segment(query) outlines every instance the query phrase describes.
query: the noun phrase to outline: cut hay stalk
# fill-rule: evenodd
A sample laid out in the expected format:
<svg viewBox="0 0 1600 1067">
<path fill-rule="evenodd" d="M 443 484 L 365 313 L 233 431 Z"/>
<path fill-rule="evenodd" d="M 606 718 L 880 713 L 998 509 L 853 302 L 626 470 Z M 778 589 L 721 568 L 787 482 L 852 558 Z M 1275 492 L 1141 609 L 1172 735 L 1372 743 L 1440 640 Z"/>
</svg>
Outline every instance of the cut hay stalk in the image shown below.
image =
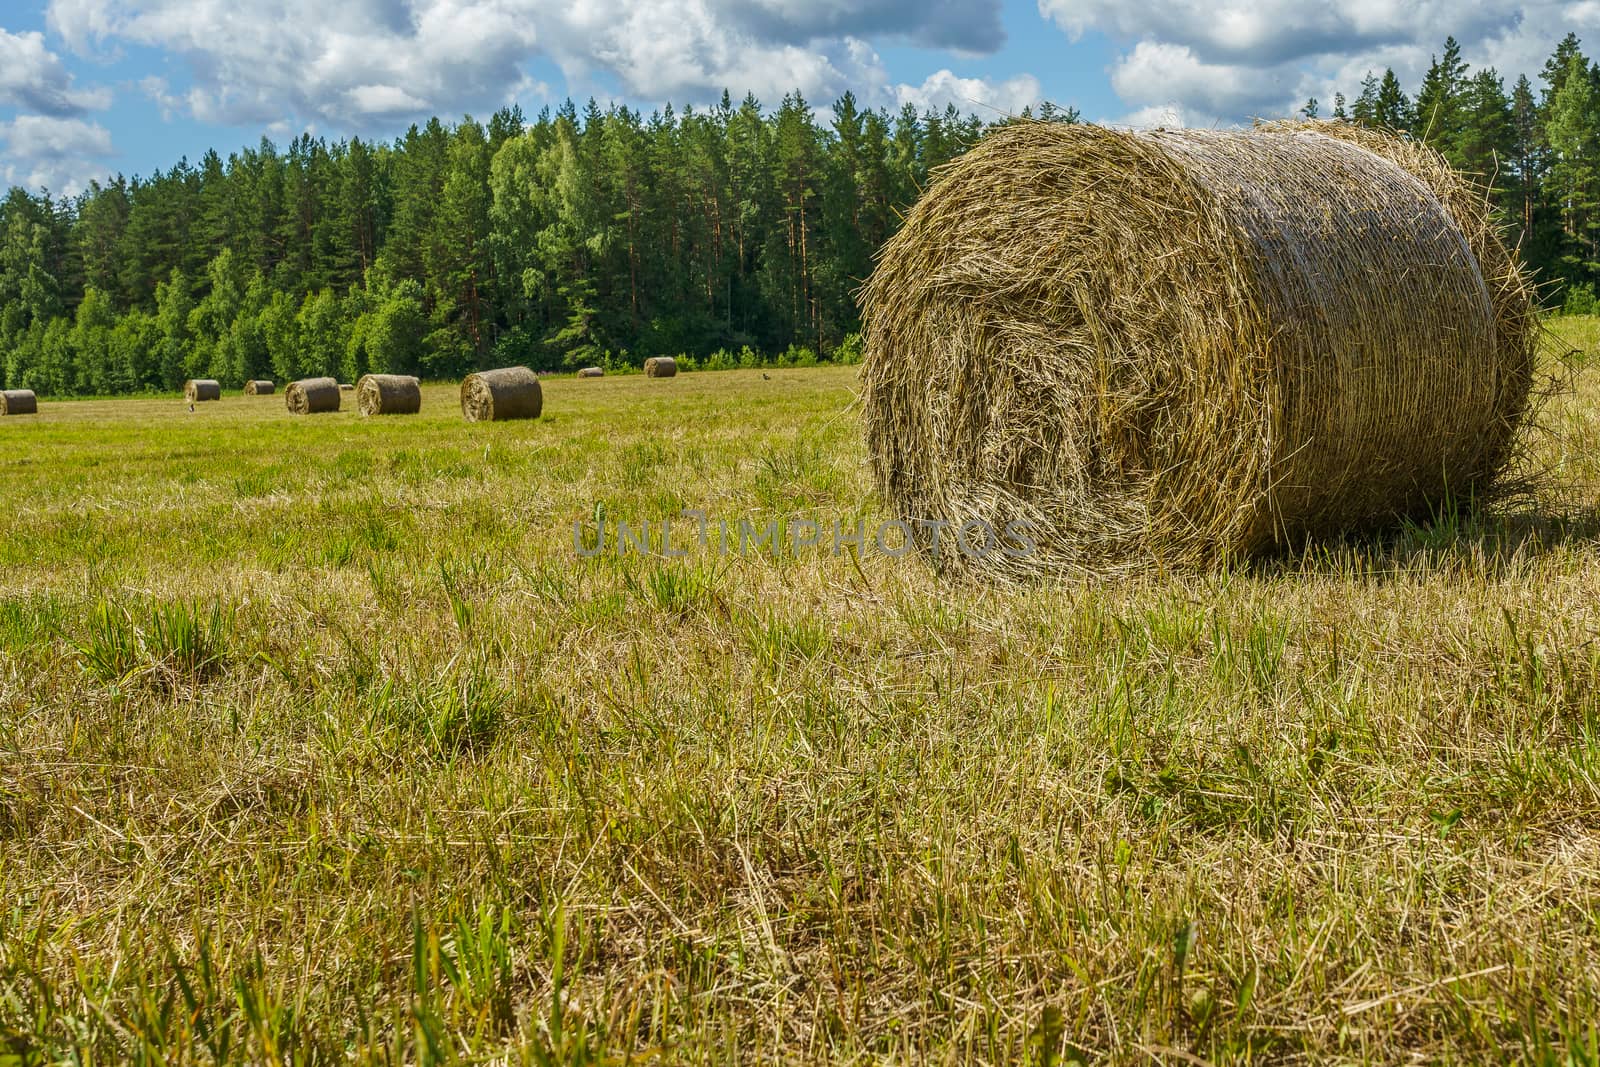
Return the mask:
<svg viewBox="0 0 1600 1067">
<path fill-rule="evenodd" d="M 1484 198 L 1429 149 L 1335 124 L 1281 124 L 1244 131 L 1114 131 L 1092 127 L 1029 122 L 1004 128 L 943 170 L 885 249 L 863 293 L 866 436 L 879 491 L 941 567 L 1000 575 L 1103 573 L 1145 566 L 1192 567 L 1428 511 L 1493 490 L 1527 410 L 1535 331 L 1529 284 L 1495 232 Z M 952 535 L 970 521 L 973 537 L 963 546 Z M 981 531 L 1001 535 L 992 549 Z"/>
<path fill-rule="evenodd" d="M 602 368 L 598 367 L 587 367 L 578 371 L 576 376 L 579 378 L 591 378 L 603 376 L 604 372 Z"/>
<path fill-rule="evenodd" d="M 275 385 L 273 381 L 267 380 L 253 380 L 246 383 L 243 394 L 250 396 L 266 396 L 275 394 Z"/>
<path fill-rule="evenodd" d="M 646 360 L 644 366 L 644 372 L 647 377 L 674 377 L 678 371 L 675 357 L 651 357 Z"/>
<path fill-rule="evenodd" d="M 31 390 L 23 390 L 7 390 L 0 393 L 0 417 L 14 415 L 37 414 L 37 395 Z"/>
<path fill-rule="evenodd" d="M 402 414 L 415 414 L 420 411 L 421 403 L 420 381 L 415 377 L 403 375 L 381 374 L 367 374 L 356 382 L 356 394 L 358 409 L 362 416 Z"/>
<path fill-rule="evenodd" d="M 542 391 L 537 375 L 525 366 L 484 371 L 468 375 L 461 385 L 461 404 L 463 416 L 469 421 L 496 421 L 525 418 L 538 418 L 542 411 Z"/>
<path fill-rule="evenodd" d="M 289 413 L 301 415 L 339 411 L 341 406 L 341 391 L 338 382 L 332 378 L 325 377 L 300 380 L 289 384 L 285 392 L 286 406 Z"/>
<path fill-rule="evenodd" d="M 190 379 L 185 384 L 185 399 L 191 403 L 210 401 L 220 401 L 222 394 L 222 388 L 219 381 L 208 379 Z"/>
</svg>

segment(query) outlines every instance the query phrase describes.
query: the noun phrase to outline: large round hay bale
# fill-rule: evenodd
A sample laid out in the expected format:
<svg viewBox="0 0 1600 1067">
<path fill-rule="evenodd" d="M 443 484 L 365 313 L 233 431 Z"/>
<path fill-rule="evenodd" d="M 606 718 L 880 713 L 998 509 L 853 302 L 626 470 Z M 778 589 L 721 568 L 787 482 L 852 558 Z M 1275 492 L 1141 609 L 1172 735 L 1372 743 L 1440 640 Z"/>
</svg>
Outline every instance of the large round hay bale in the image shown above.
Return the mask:
<svg viewBox="0 0 1600 1067">
<path fill-rule="evenodd" d="M 538 418 L 542 411 L 542 390 L 537 375 L 527 367 L 512 367 L 479 372 L 468 375 L 461 385 L 461 404 L 463 416 L 469 421 L 496 421 L 525 418 Z"/>
<path fill-rule="evenodd" d="M 185 382 L 185 399 L 191 403 L 220 400 L 222 395 L 222 388 L 219 381 L 207 379 L 192 379 Z"/>
<path fill-rule="evenodd" d="M 300 380 L 289 384 L 285 392 L 286 406 L 289 413 L 301 415 L 339 411 L 341 406 L 341 391 L 338 382 L 334 378 L 324 377 Z"/>
<path fill-rule="evenodd" d="M 674 377 L 678 371 L 675 357 L 660 356 L 647 358 L 644 365 L 644 372 L 647 377 Z"/>
<path fill-rule="evenodd" d="M 579 378 L 594 378 L 603 376 L 604 372 L 602 368 L 598 367 L 587 367 L 579 370 L 576 376 Z"/>
<path fill-rule="evenodd" d="M 419 413 L 421 405 L 420 381 L 414 376 L 386 374 L 368 374 L 361 377 L 356 384 L 356 396 L 359 413 L 364 416 Z"/>
<path fill-rule="evenodd" d="M 253 380 L 246 383 L 243 394 L 250 396 L 268 396 L 275 394 L 275 385 L 273 381 L 267 380 Z"/>
<path fill-rule="evenodd" d="M 0 393 L 0 416 L 31 414 L 37 414 L 37 401 L 36 394 L 31 390 L 6 390 Z"/>
<path fill-rule="evenodd" d="M 1282 124 L 1242 131 L 1119 131 L 1034 122 L 1002 128 L 944 170 L 885 249 L 863 293 L 866 435 L 880 494 L 942 567 L 993 574 L 1098 573 L 1152 564 L 1190 567 L 1390 520 L 1491 490 L 1527 409 L 1536 328 L 1528 283 L 1494 230 L 1482 196 L 1428 149 L 1332 124 Z"/>
</svg>

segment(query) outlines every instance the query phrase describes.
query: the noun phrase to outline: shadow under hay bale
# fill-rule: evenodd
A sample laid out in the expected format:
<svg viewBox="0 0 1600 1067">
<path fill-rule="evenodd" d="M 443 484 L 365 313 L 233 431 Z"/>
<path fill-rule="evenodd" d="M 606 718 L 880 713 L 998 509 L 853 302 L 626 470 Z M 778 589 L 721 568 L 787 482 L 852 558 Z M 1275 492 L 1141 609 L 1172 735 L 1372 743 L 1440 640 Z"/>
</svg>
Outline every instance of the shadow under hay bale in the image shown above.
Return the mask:
<svg viewBox="0 0 1600 1067">
<path fill-rule="evenodd" d="M 269 380 L 255 380 L 245 383 L 244 394 L 248 396 L 267 396 L 275 394 L 275 383 Z"/>
<path fill-rule="evenodd" d="M 186 382 L 184 391 L 185 399 L 191 403 L 210 401 L 220 401 L 222 394 L 222 388 L 219 381 L 207 379 L 191 379 Z"/>
<path fill-rule="evenodd" d="M 30 414 L 36 414 L 38 410 L 36 394 L 31 390 L 7 390 L 0 393 L 0 417 L 7 416 Z"/>
<path fill-rule="evenodd" d="M 578 371 L 576 376 L 579 378 L 594 378 L 603 376 L 604 372 L 602 368 L 596 367 L 587 367 Z"/>
<path fill-rule="evenodd" d="M 468 375 L 461 385 L 461 405 L 463 416 L 469 421 L 499 421 L 511 419 L 538 418 L 542 411 L 542 391 L 537 375 L 525 366 L 484 371 Z"/>
<path fill-rule="evenodd" d="M 1423 512 L 1443 498 L 1484 497 L 1505 467 L 1528 406 L 1536 328 L 1527 280 L 1496 234 L 1481 195 L 1429 150 L 1334 124 L 1280 124 L 1243 131 L 1120 131 L 1031 122 L 1001 129 L 943 171 L 884 250 L 863 294 L 865 431 L 879 491 L 941 567 L 993 575 L 1093 574 L 1151 565 L 1190 567 Z M 1016 523 L 1034 543 L 1005 539 L 999 551 L 934 550 L 935 521 L 1001 531 Z"/>
<path fill-rule="evenodd" d="M 286 407 L 290 413 L 300 415 L 336 412 L 341 408 L 341 389 L 336 379 L 323 377 L 302 380 L 288 384 L 285 393 Z"/>
<path fill-rule="evenodd" d="M 678 372 L 677 364 L 674 357 L 650 357 L 645 361 L 644 372 L 647 377 L 674 377 Z"/>
<path fill-rule="evenodd" d="M 420 380 L 413 376 L 384 374 L 368 374 L 359 379 L 356 385 L 356 399 L 359 413 L 364 416 L 383 415 L 416 414 L 420 411 L 421 403 Z"/>
</svg>

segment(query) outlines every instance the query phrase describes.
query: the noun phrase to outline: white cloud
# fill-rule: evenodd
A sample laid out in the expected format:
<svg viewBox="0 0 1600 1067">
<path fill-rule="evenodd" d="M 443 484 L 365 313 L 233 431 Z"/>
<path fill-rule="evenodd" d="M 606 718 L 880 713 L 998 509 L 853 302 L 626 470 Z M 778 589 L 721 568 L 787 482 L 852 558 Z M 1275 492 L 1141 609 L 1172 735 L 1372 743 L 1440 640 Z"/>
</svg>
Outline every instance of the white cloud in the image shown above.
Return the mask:
<svg viewBox="0 0 1600 1067">
<path fill-rule="evenodd" d="M 34 115 L 20 115 L 8 122 L 0 122 L 0 143 L 5 144 L 5 162 L 0 165 L 0 175 L 6 184 L 49 189 L 54 192 L 73 196 L 83 189 L 88 178 L 103 171 L 103 161 L 115 155 L 110 133 L 98 124 L 81 119 Z"/>
<path fill-rule="evenodd" d="M 1130 53 L 1121 58 L 1112 73 L 1112 86 L 1124 100 L 1211 115 L 1252 116 L 1275 113 L 1285 101 L 1305 98 L 1299 92 L 1308 79 L 1295 64 L 1256 67 L 1239 64 L 1204 62 L 1186 45 L 1140 41 Z"/>
<path fill-rule="evenodd" d="M 179 96 L 161 86 L 157 99 L 206 121 L 256 125 L 285 118 L 345 128 L 434 113 L 447 115 L 497 106 L 534 87 L 528 64 L 541 59 L 559 66 L 574 94 L 698 102 L 715 98 L 724 90 L 753 91 L 767 103 L 796 87 L 814 102 L 827 103 L 848 88 L 872 87 L 884 104 L 897 99 L 866 39 L 884 38 L 975 53 L 995 50 L 1003 40 L 998 0 L 441 0 L 262 0 L 245 6 L 225 0 L 49 0 L 50 28 L 81 53 L 131 43 L 164 49 L 186 63 L 193 87 Z M 981 94 L 1007 101 L 1020 90 L 1008 81 Z"/>
<path fill-rule="evenodd" d="M 1209 128 L 1219 124 L 1214 117 L 1197 113 L 1175 105 L 1160 106 L 1154 105 L 1139 109 L 1107 124 L 1139 129 L 1162 128 L 1176 129 L 1189 128 Z"/>
<path fill-rule="evenodd" d="M 1230 122 L 1294 112 L 1309 96 L 1317 96 L 1327 112 L 1336 90 L 1353 96 L 1366 72 L 1393 68 L 1409 92 L 1415 88 L 1448 34 L 1459 39 L 1465 60 L 1475 68 L 1493 66 L 1510 81 L 1523 72 L 1535 79 L 1547 55 L 1568 31 L 1600 39 L 1600 4 L 1593 0 L 1524 0 L 1353 0 L 1337 5 L 1306 4 L 1301 0 L 1175 0 L 1160 4 L 1137 4 L 1119 0 L 1038 0 L 1039 11 L 1073 37 L 1094 29 L 1125 44 L 1111 71 L 1113 87 L 1133 111 L 1176 108 L 1182 114 L 1216 116 Z"/>
<path fill-rule="evenodd" d="M 1436 44 L 1451 32 L 1462 38 L 1478 38 L 1517 25 L 1518 9 L 1502 0 L 1350 0 L 1334 5 L 1312 4 L 1297 0 L 1172 0 L 1159 4 L 1128 3 L 1124 0 L 1038 0 L 1041 13 L 1075 36 L 1092 27 L 1119 36 L 1188 45 L 1199 57 L 1273 66 L 1294 59 L 1336 53 L 1347 53 L 1403 42 L 1428 41 Z"/>
<path fill-rule="evenodd" d="M 76 114 L 88 109 L 107 107 L 111 100 L 105 90 L 80 90 L 58 56 L 46 48 L 43 35 L 37 32 L 10 33 L 0 27 L 0 103 L 50 115 L 61 116 Z"/>
<path fill-rule="evenodd" d="M 998 81 L 984 78 L 960 78 L 945 68 L 927 77 L 920 85 L 898 84 L 893 90 L 897 105 L 912 104 L 919 109 L 943 110 L 948 104 L 954 104 L 958 111 L 975 113 L 988 120 L 1019 114 L 1024 107 L 1037 107 L 1042 98 L 1041 87 L 1036 77 L 1026 74 Z"/>
</svg>

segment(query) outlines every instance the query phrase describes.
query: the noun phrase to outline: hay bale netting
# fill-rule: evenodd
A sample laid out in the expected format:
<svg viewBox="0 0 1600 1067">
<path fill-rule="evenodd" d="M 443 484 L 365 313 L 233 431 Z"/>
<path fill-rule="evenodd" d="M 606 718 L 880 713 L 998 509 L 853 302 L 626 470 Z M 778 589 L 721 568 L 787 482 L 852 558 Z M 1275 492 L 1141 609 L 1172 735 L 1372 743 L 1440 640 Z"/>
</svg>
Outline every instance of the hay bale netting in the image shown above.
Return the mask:
<svg viewBox="0 0 1600 1067">
<path fill-rule="evenodd" d="M 675 357 L 651 357 L 646 360 L 644 366 L 644 372 L 647 377 L 674 377 L 678 372 Z"/>
<path fill-rule="evenodd" d="M 244 394 L 250 396 L 269 396 L 275 394 L 275 383 L 269 380 L 255 380 L 245 383 Z"/>
<path fill-rule="evenodd" d="M 603 376 L 604 372 L 602 368 L 598 367 L 586 367 L 577 372 L 577 378 L 594 378 Z"/>
<path fill-rule="evenodd" d="M 542 391 L 537 375 L 527 367 L 511 367 L 468 374 L 461 387 L 461 404 L 463 416 L 469 421 L 495 421 L 524 418 L 538 418 L 542 411 Z"/>
<path fill-rule="evenodd" d="M 356 382 L 356 396 L 359 413 L 364 416 L 400 414 L 415 414 L 420 411 L 421 403 L 420 380 L 413 376 L 386 374 L 366 374 Z"/>
<path fill-rule="evenodd" d="M 0 393 L 0 416 L 7 416 L 29 414 L 36 414 L 38 409 L 36 394 L 31 390 L 6 390 Z"/>
<path fill-rule="evenodd" d="M 301 415 L 319 413 L 338 412 L 341 406 L 341 390 L 337 381 L 332 378 L 323 377 L 300 380 L 289 384 L 285 392 L 286 406 L 289 413 Z"/>
<path fill-rule="evenodd" d="M 193 379 L 186 381 L 184 392 L 186 400 L 191 403 L 210 401 L 220 401 L 222 394 L 222 388 L 219 381 L 207 379 Z"/>
<path fill-rule="evenodd" d="M 949 569 L 994 574 L 1101 573 L 1155 563 L 1188 567 L 1419 513 L 1447 497 L 1483 496 L 1504 468 L 1528 404 L 1536 329 L 1528 283 L 1490 224 L 1483 197 L 1428 149 L 1334 124 L 1280 124 L 1243 131 L 1112 131 L 1090 126 L 1032 123 L 1004 127 L 946 168 L 886 246 L 863 293 L 866 435 L 879 491 L 922 547 Z M 1035 545 L 1004 535 L 1013 522 Z M 971 521 L 966 550 L 952 535 Z"/>
</svg>

